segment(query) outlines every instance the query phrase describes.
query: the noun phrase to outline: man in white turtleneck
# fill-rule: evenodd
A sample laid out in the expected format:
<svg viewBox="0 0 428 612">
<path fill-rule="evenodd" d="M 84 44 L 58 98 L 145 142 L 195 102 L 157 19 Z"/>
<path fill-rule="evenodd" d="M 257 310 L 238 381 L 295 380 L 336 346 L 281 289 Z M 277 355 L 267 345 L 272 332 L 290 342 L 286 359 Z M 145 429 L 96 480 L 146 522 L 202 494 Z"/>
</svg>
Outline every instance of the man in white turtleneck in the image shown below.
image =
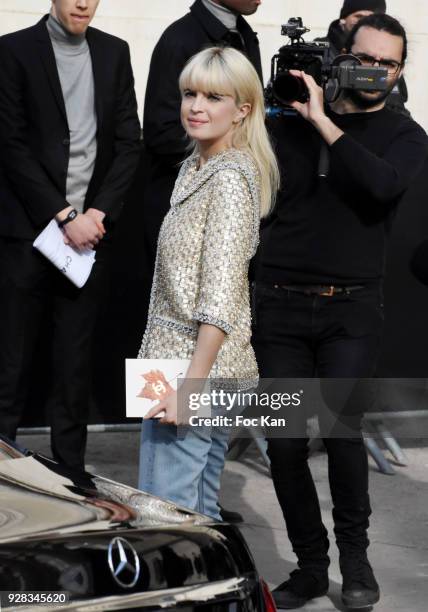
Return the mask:
<svg viewBox="0 0 428 612">
<path fill-rule="evenodd" d="M 54 459 L 70 467 L 83 468 L 90 400 L 92 338 L 100 307 L 107 296 L 113 227 L 122 209 L 124 196 L 131 183 L 140 153 L 140 128 L 128 45 L 125 41 L 90 27 L 100 0 L 52 0 L 51 11 L 36 26 L 0 37 L 0 433 L 14 439 L 25 409 L 29 406 L 28 384 L 43 313 L 50 312 L 53 341 L 52 393 L 47 408 Z M 56 219 L 64 234 L 64 240 L 76 249 L 96 248 L 96 261 L 86 285 L 79 290 L 32 247 L 34 239 L 52 219 Z"/>
<path fill-rule="evenodd" d="M 46 23 L 53 47 L 70 130 L 70 156 L 67 177 L 66 198 L 68 203 L 82 213 L 89 183 L 93 173 L 97 150 L 96 132 L 97 128 L 97 120 L 95 104 L 94 79 L 90 52 L 85 33 L 72 33 L 65 28 L 57 11 L 56 1 L 52 6 L 52 11 Z M 103 218 L 100 213 L 98 220 L 101 225 Z"/>
<path fill-rule="evenodd" d="M 53 47 L 65 105 L 70 133 L 70 156 L 67 174 L 66 201 L 71 205 L 57 215 L 58 222 L 65 219 L 73 207 L 80 213 L 83 213 L 84 203 L 89 183 L 93 173 L 97 150 L 96 132 L 97 128 L 97 120 L 95 109 L 94 81 L 91 57 L 86 36 L 86 31 L 96 12 L 100 0 L 52 0 L 51 12 L 46 24 Z M 67 239 L 79 248 L 95 246 L 103 237 L 105 230 L 103 225 L 104 213 L 95 209 L 88 209 L 76 222 L 65 229 Z"/>
</svg>

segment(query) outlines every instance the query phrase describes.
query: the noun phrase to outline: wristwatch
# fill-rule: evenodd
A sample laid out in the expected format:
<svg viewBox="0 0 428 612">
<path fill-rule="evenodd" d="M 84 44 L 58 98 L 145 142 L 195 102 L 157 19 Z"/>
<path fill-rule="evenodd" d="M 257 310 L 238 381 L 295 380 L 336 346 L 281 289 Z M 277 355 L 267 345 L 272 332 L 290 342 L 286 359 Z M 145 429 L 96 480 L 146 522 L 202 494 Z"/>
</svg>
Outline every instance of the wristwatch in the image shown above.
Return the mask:
<svg viewBox="0 0 428 612">
<path fill-rule="evenodd" d="M 77 210 L 73 208 L 68 214 L 65 219 L 61 220 L 63 221 L 58 222 L 58 227 L 61 229 L 67 224 L 75 219 L 78 215 L 79 214 Z"/>
</svg>

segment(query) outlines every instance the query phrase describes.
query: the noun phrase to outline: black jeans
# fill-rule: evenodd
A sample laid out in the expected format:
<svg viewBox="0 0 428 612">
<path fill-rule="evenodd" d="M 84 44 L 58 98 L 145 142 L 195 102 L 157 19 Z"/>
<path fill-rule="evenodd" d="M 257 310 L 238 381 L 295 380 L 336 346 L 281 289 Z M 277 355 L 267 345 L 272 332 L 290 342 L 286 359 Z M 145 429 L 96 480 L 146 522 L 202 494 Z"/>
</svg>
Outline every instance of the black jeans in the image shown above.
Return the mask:
<svg viewBox="0 0 428 612">
<path fill-rule="evenodd" d="M 255 325 L 253 341 L 261 376 L 265 378 L 368 378 L 374 374 L 380 343 L 383 319 L 382 293 L 379 287 L 361 289 L 354 292 L 327 297 L 301 294 L 272 286 L 258 284 L 255 293 Z M 270 438 L 268 442 L 268 453 L 271 461 L 272 475 L 277 496 L 283 512 L 289 537 L 300 566 L 319 572 L 325 571 L 329 564 L 327 531 L 322 522 L 319 501 L 308 463 L 308 438 Z M 342 560 L 351 555 L 365 552 L 369 544 L 367 532 L 371 512 L 368 491 L 368 459 L 360 430 L 354 438 L 323 437 L 328 456 L 329 483 L 333 502 L 334 531 Z M 320 426 L 323 436 L 323 424 L 321 419 Z"/>
<path fill-rule="evenodd" d="M 50 309 L 53 341 L 52 390 L 47 409 L 51 432 L 51 444 L 54 458 L 70 467 L 83 468 L 86 443 L 92 369 L 92 344 L 93 334 L 100 306 L 106 298 L 108 287 L 108 266 L 111 250 L 110 241 L 106 242 L 97 250 L 96 261 L 88 281 L 82 289 L 78 289 L 47 260 L 32 247 L 31 241 L 15 239 L 0 239 L 0 432 L 13 440 L 26 407 L 31 405 L 31 400 L 28 396 L 29 373 L 32 363 L 37 357 L 35 350 L 45 309 Z"/>
</svg>

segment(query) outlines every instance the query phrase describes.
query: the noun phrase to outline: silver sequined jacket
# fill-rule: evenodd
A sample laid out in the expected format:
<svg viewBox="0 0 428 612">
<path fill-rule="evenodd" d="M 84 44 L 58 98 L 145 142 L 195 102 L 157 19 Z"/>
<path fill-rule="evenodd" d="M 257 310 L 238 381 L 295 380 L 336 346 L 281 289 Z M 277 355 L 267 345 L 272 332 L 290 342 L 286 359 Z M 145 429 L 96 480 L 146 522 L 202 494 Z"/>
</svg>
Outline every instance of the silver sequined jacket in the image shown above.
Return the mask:
<svg viewBox="0 0 428 612">
<path fill-rule="evenodd" d="M 157 257 L 147 326 L 139 354 L 139 358 L 175 359 L 191 359 L 195 348 L 199 323 L 207 323 L 217 326 L 227 334 L 209 376 L 222 382 L 222 386 L 246 389 L 257 385 L 258 371 L 254 352 L 250 343 L 251 331 L 248 273 L 249 262 L 255 253 L 259 240 L 260 194 L 259 175 L 255 164 L 249 154 L 234 149 L 230 149 L 209 159 L 205 165 L 198 171 L 199 156 L 192 155 L 182 165 L 171 199 L 171 207 L 163 222 L 159 235 Z"/>
</svg>

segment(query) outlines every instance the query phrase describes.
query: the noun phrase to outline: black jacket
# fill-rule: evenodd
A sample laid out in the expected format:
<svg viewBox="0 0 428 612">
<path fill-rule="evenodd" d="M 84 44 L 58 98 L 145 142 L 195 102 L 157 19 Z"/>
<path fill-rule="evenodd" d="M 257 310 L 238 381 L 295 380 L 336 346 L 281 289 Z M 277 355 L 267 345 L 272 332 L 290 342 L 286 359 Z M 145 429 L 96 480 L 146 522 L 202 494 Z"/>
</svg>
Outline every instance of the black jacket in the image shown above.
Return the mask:
<svg viewBox="0 0 428 612">
<path fill-rule="evenodd" d="M 178 85 L 179 76 L 187 61 L 195 54 L 207 46 L 230 44 L 228 29 L 209 11 L 205 7 L 201 0 L 196 0 L 190 8 L 190 12 L 170 25 L 164 32 L 156 45 L 152 55 L 145 99 L 143 134 L 145 148 L 144 169 L 145 176 L 144 203 L 144 221 L 145 241 L 149 258 L 154 259 L 159 228 L 163 218 L 169 207 L 169 201 L 178 172 L 178 164 L 186 157 L 188 144 L 180 119 L 181 96 Z M 236 24 L 244 40 L 247 56 L 254 66 L 262 81 L 262 72 L 258 38 L 256 34 L 240 15 Z"/>
<path fill-rule="evenodd" d="M 337 55 L 341 54 L 346 42 L 346 35 L 344 31 L 340 25 L 340 20 L 335 20 L 330 24 L 327 36 L 314 39 L 315 41 L 322 42 L 328 42 L 330 45 L 329 54 L 329 58 L 331 62 Z"/>
<path fill-rule="evenodd" d="M 410 268 L 415 277 L 422 283 L 428 287 L 428 240 L 425 240 L 418 246 L 412 256 L 410 264 Z"/>
<path fill-rule="evenodd" d="M 169 26 L 163 33 L 152 54 L 145 100 L 143 134 L 145 145 L 154 154 L 165 156 L 174 162 L 182 160 L 186 152 L 186 144 L 180 120 L 181 97 L 178 86 L 178 78 L 187 61 L 204 47 L 228 43 L 228 29 L 206 9 L 201 0 L 197 0 L 190 8 L 190 12 Z M 245 20 L 239 15 L 238 20 L 238 28 L 245 42 L 248 57 L 253 64 L 262 80 L 261 60 L 257 36 Z"/>
<path fill-rule="evenodd" d="M 65 107 L 53 49 L 47 29 L 46 16 L 34 26 L 2 37 L 0 41 L 0 236 L 33 239 L 56 214 L 68 205 L 65 199 L 70 139 Z M 123 199 L 135 171 L 140 149 L 140 131 L 129 50 L 127 42 L 90 27 L 87 34 L 94 74 L 97 122 L 97 158 L 85 201 L 85 208 L 92 207 L 105 212 L 109 221 L 115 221 L 121 211 Z"/>
</svg>

